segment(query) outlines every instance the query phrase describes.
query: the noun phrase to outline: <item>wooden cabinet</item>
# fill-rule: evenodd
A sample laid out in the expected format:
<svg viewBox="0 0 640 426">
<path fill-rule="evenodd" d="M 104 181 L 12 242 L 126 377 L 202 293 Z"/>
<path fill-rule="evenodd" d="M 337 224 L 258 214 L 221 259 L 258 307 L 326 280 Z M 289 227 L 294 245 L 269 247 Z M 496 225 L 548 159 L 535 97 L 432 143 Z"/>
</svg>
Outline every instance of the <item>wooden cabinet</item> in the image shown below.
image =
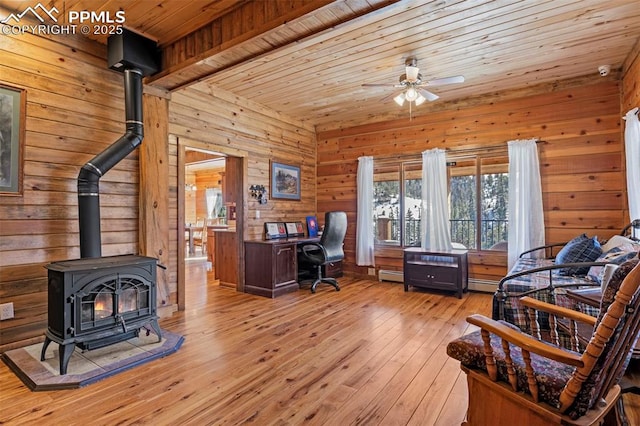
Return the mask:
<svg viewBox="0 0 640 426">
<path fill-rule="evenodd" d="M 215 235 L 216 237 L 216 232 L 220 231 L 224 231 L 228 230 L 228 226 L 224 225 L 207 225 L 207 237 L 206 244 L 208 261 L 211 262 L 212 267 L 215 267 L 216 240 Z"/>
<path fill-rule="evenodd" d="M 270 240 L 268 241 L 245 241 L 245 292 L 273 298 L 285 293 L 298 290 L 299 286 L 297 280 L 297 242 Z"/>
<path fill-rule="evenodd" d="M 235 229 L 227 230 L 214 231 L 215 239 L 215 278 L 220 280 L 220 286 L 228 287 L 233 289 L 237 289 L 238 279 L 238 258 L 237 254 L 238 250 L 237 241 L 237 237 Z"/>
<path fill-rule="evenodd" d="M 208 262 L 210 262 L 212 267 L 216 266 L 215 265 L 215 230 L 210 227 L 207 227 L 207 241 L 206 245 Z"/>
<path fill-rule="evenodd" d="M 450 251 L 434 251 L 424 250 L 418 247 L 412 247 L 404 250 L 404 260 L 403 264 L 404 276 L 404 290 L 407 291 L 409 286 L 440 290 L 453 291 L 457 292 L 458 298 L 462 298 L 462 293 L 467 291 L 468 287 L 468 254 L 467 250 L 454 249 Z"/>
</svg>

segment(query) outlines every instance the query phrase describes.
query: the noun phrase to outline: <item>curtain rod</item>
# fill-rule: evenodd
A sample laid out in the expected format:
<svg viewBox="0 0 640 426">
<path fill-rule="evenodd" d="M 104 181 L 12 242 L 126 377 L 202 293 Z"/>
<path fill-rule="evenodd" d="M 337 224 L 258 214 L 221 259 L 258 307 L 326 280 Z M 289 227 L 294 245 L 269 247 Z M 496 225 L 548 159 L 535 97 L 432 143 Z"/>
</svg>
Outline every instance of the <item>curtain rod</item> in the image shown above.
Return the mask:
<svg viewBox="0 0 640 426">
<path fill-rule="evenodd" d="M 505 153 L 508 149 L 507 142 L 503 143 L 469 148 L 462 147 L 458 148 L 444 148 L 447 155 L 463 155 L 469 153 L 494 152 L 505 151 Z M 418 153 L 383 156 L 373 156 L 374 161 L 376 160 L 381 161 L 392 160 L 411 159 L 420 160 L 421 152 Z M 536 139 L 536 144 L 542 143 L 543 141 L 539 139 Z"/>
</svg>

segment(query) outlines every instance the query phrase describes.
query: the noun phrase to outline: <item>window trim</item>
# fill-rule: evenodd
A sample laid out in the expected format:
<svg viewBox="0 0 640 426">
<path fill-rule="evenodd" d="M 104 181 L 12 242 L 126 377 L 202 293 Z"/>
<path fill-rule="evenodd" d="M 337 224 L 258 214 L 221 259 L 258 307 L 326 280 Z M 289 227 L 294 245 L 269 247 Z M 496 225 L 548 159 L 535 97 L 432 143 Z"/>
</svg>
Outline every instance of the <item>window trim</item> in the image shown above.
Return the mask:
<svg viewBox="0 0 640 426">
<path fill-rule="evenodd" d="M 479 149 L 474 150 L 470 149 L 460 153 L 452 152 L 450 157 L 447 150 L 447 166 L 451 162 L 463 160 L 475 159 L 475 166 L 476 170 L 475 174 L 476 206 L 476 223 L 482 224 L 482 199 L 481 195 L 482 191 L 482 159 L 504 156 L 508 157 L 508 147 L 506 144 L 503 146 L 495 146 L 490 149 Z M 482 236 L 481 232 L 476 232 L 475 237 L 475 242 L 476 248 L 470 248 L 469 251 L 476 252 L 487 252 L 494 253 L 496 250 L 482 249 Z M 447 167 L 447 180 L 448 190 L 450 193 L 450 184 L 451 180 L 450 169 L 451 168 Z M 481 225 L 477 228 L 480 229 Z"/>
<path fill-rule="evenodd" d="M 392 244 L 379 242 L 378 238 L 374 238 L 374 251 L 376 256 L 382 255 L 386 252 L 393 251 L 401 251 L 408 246 L 404 244 L 405 234 L 405 184 L 405 169 L 407 164 L 422 164 L 421 157 L 421 153 L 416 154 L 392 157 L 378 158 L 374 157 L 374 177 L 376 173 L 375 170 L 378 165 L 387 166 L 398 166 L 399 178 L 399 210 L 400 214 L 399 223 L 399 237 L 398 244 Z M 480 224 L 482 220 L 481 197 L 482 183 L 481 174 L 482 158 L 495 158 L 501 156 L 508 156 L 508 147 L 506 143 L 504 144 L 496 145 L 485 147 L 450 149 L 446 149 L 447 173 L 447 189 L 450 193 L 450 185 L 451 177 L 449 164 L 461 160 L 476 159 L 476 195 L 476 223 Z M 482 237 L 480 232 L 476 232 L 475 238 L 477 248 L 469 249 L 470 252 L 478 252 L 501 253 L 494 251 L 480 248 L 482 245 Z"/>
</svg>

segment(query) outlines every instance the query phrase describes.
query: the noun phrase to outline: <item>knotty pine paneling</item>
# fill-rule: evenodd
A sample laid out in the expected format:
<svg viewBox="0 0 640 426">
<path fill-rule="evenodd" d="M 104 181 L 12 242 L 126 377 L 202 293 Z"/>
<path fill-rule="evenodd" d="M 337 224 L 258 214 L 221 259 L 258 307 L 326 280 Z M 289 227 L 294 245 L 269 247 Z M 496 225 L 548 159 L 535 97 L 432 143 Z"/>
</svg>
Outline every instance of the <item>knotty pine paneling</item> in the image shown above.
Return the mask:
<svg viewBox="0 0 640 426">
<path fill-rule="evenodd" d="M 238 149 L 247 153 L 248 169 L 247 192 L 243 195 L 247 198 L 248 208 L 247 212 L 249 232 L 244 238 L 262 238 L 264 221 L 302 221 L 306 215 L 315 213 L 316 176 L 315 153 L 315 136 L 313 128 L 298 122 L 294 118 L 286 117 L 223 91 L 214 91 L 203 83 L 173 94 L 169 114 L 171 134 L 204 143 L 213 151 L 220 146 Z M 274 159 L 301 167 L 301 201 L 275 200 L 270 197 L 266 205 L 261 205 L 248 196 L 248 186 L 254 184 L 263 185 L 269 189 L 269 162 Z M 255 210 L 261 210 L 261 219 L 255 219 Z"/>
<path fill-rule="evenodd" d="M 630 53 L 623 67 L 621 110 L 622 114 L 625 114 L 629 110 L 636 107 L 640 107 L 640 36 L 636 42 L 634 49 Z"/>
<path fill-rule="evenodd" d="M 622 91 L 621 108 L 621 116 L 624 116 L 630 110 L 637 107 L 640 108 L 640 37 L 638 39 L 633 50 L 629 55 L 623 67 Z M 628 201 L 625 196 L 625 221 L 628 222 L 635 218 L 629 218 Z M 621 128 L 621 137 L 624 142 L 624 119 Z M 626 156 L 623 161 L 622 165 L 626 172 Z"/>
<path fill-rule="evenodd" d="M 197 218 L 204 218 L 208 217 L 206 198 L 206 190 L 210 188 L 216 188 L 222 190 L 224 174 L 224 169 L 218 169 L 200 170 L 195 172 L 195 181 L 197 188 L 195 192 L 195 213 Z"/>
<path fill-rule="evenodd" d="M 214 152 L 225 152 L 236 150 L 246 156 L 248 174 L 244 194 L 237 194 L 238 202 L 244 197 L 246 201 L 246 231 L 242 239 L 262 238 L 264 221 L 304 221 L 306 216 L 316 212 L 316 144 L 314 128 L 250 101 L 201 83 L 173 93 L 169 111 L 169 129 L 170 137 L 169 162 L 171 166 L 170 193 L 177 194 L 177 162 L 178 148 L 176 138 L 196 142 L 199 148 L 208 149 Z M 272 199 L 269 194 L 268 204 L 260 204 L 249 196 L 248 187 L 253 184 L 269 187 L 270 161 L 276 159 L 284 163 L 298 165 L 301 169 L 301 201 Z M 176 202 L 170 210 L 171 248 L 171 265 L 178 265 L 178 244 L 177 233 L 179 216 Z M 210 179 L 213 185 L 218 182 L 214 176 L 206 177 L 198 173 L 193 177 L 198 187 Z M 196 211 L 203 211 L 204 205 L 199 206 L 194 201 L 193 206 Z M 256 220 L 256 211 L 260 211 L 260 218 Z"/>
<path fill-rule="evenodd" d="M 620 128 L 620 87 L 616 81 L 602 81 L 583 86 L 461 109 L 440 111 L 408 119 L 390 121 L 318 133 L 318 216 L 331 209 L 347 210 L 350 221 L 345 248 L 348 259 L 355 259 L 355 235 L 357 158 L 361 156 L 388 157 L 414 154 L 418 159 L 422 151 L 436 147 L 448 149 L 493 146 L 515 139 L 540 138 L 539 148 L 546 226 L 546 239 L 550 242 L 564 241 L 583 232 L 606 239 L 624 226 L 625 195 L 626 190 Z M 470 275 L 475 278 L 498 280 L 506 273 L 506 255 L 498 253 L 473 253 L 470 257 Z M 377 253 L 376 268 L 398 270 L 401 250 L 388 249 Z M 353 262 L 346 262 L 345 270 L 365 275 L 366 268 L 355 266 Z"/>
<path fill-rule="evenodd" d="M 26 129 L 24 144 L 24 194 L 19 197 L 0 196 L 0 301 L 14 303 L 15 318 L 0 323 L 0 350 L 19 341 L 42 338 L 46 327 L 46 264 L 53 261 L 79 258 L 77 197 L 77 175 L 82 166 L 124 134 L 123 75 L 106 69 L 106 47 L 80 38 L 58 36 L 49 38 L 28 34 L 13 35 L 3 34 L 0 46 L 0 75 L 4 83 L 25 88 L 27 92 Z M 101 207 L 102 251 L 105 256 L 138 252 L 138 155 L 135 151 L 101 178 Z"/>
</svg>

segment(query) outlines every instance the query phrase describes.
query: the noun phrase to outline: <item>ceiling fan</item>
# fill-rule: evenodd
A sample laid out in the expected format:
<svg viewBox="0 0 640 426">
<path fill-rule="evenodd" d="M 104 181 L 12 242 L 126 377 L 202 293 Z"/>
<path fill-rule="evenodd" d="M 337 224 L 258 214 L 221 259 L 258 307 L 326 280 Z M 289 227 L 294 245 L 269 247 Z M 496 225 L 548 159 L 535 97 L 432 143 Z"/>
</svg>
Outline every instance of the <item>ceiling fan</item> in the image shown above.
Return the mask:
<svg viewBox="0 0 640 426">
<path fill-rule="evenodd" d="M 393 84 L 382 84 L 366 83 L 361 86 L 368 87 L 392 87 L 402 89 L 402 91 L 393 98 L 396 103 L 401 106 L 407 101 L 409 102 L 410 110 L 413 103 L 417 106 L 421 104 L 425 101 L 435 101 L 439 96 L 425 89 L 426 87 L 443 85 L 464 82 L 464 77 L 460 75 L 424 81 L 417 65 L 417 58 L 411 57 L 405 61 L 405 73 L 399 77 L 399 83 Z M 382 99 L 386 99 L 394 94 L 391 94 Z"/>
</svg>

